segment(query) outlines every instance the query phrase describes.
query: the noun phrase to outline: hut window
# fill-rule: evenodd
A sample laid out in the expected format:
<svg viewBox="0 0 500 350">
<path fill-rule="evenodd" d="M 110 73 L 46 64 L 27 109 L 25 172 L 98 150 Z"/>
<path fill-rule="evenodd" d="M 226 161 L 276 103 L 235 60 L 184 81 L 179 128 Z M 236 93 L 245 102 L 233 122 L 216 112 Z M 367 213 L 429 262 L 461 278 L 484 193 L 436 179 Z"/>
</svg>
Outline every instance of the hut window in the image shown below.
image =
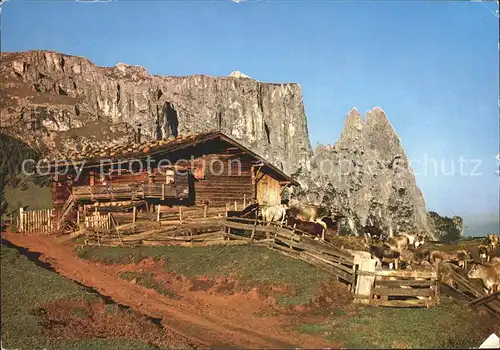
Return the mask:
<svg viewBox="0 0 500 350">
<path fill-rule="evenodd" d="M 174 170 L 166 170 L 166 184 L 171 184 L 175 182 L 175 174 Z"/>
</svg>

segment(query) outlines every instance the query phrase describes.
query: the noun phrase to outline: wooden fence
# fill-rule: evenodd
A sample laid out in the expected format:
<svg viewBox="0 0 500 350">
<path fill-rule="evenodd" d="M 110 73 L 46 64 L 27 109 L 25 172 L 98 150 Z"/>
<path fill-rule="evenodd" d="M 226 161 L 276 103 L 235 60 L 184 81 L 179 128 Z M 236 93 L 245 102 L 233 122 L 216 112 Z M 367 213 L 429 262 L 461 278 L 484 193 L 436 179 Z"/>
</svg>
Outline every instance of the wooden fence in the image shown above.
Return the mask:
<svg viewBox="0 0 500 350">
<path fill-rule="evenodd" d="M 168 244 L 181 245 L 238 244 L 248 244 L 263 245 L 276 250 L 286 255 L 296 259 L 302 260 L 319 268 L 350 284 L 354 284 L 354 274 L 355 268 L 354 259 L 352 255 L 328 243 L 314 240 L 304 232 L 287 226 L 269 225 L 262 221 L 255 219 L 249 219 L 238 217 L 211 217 L 213 218 L 186 219 L 180 225 L 163 227 L 158 222 L 158 228 L 137 234 L 127 235 L 128 224 L 118 228 L 122 233 L 122 237 L 102 237 L 98 244 L 117 245 L 164 245 Z M 93 233 L 89 238 L 88 243 L 93 245 L 97 242 Z"/>
<path fill-rule="evenodd" d="M 486 294 L 481 286 L 475 284 L 465 276 L 465 271 L 450 263 L 441 263 L 439 266 L 439 270 L 441 278 L 440 281 L 441 293 L 454 299 L 459 302 L 478 308 L 482 308 L 495 315 L 500 317 L 500 302 L 498 299 L 500 293 L 494 293 L 490 295 L 486 295 Z"/>
<path fill-rule="evenodd" d="M 53 209 L 31 210 L 25 211 L 22 207 L 19 210 L 19 222 L 18 231 L 25 233 L 52 233 L 54 230 L 54 224 Z"/>
<path fill-rule="evenodd" d="M 437 305 L 439 303 L 438 272 L 436 268 L 432 266 L 424 270 L 395 270 L 379 269 L 375 268 L 375 259 L 363 259 L 359 269 L 356 274 L 355 302 L 378 306 L 403 307 L 428 307 Z"/>
<path fill-rule="evenodd" d="M 88 228 L 104 230 L 110 230 L 111 226 L 111 214 L 109 213 L 103 214 L 99 212 L 95 212 L 90 215 L 86 216 L 85 215 L 84 224 L 84 228 L 88 229 Z"/>
</svg>

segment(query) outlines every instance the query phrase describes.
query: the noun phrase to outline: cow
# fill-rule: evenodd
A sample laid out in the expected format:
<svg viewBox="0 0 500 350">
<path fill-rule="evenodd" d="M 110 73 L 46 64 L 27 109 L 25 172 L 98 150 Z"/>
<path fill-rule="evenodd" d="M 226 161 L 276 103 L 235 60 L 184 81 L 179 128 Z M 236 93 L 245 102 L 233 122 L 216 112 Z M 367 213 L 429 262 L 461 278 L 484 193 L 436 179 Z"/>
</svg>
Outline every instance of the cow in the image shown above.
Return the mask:
<svg viewBox="0 0 500 350">
<path fill-rule="evenodd" d="M 499 244 L 500 239 L 498 235 L 492 234 L 487 234 L 487 245 L 490 247 L 491 251 L 494 251 L 497 247 Z"/>
<path fill-rule="evenodd" d="M 448 253 L 440 251 L 432 251 L 430 254 L 430 260 L 431 264 L 438 266 L 440 262 L 456 262 L 460 268 L 466 269 L 468 262 L 472 261 L 470 253 L 464 250 L 458 250 L 453 253 Z"/>
<path fill-rule="evenodd" d="M 415 263 L 421 265 L 430 264 L 430 251 L 428 248 L 422 247 L 417 247 L 413 252 L 412 257 L 412 261 L 410 262 Z"/>
<path fill-rule="evenodd" d="M 384 246 L 389 248 L 392 250 L 398 251 L 400 254 L 405 250 L 407 250 L 410 244 L 410 240 L 408 236 L 404 235 L 399 235 L 399 234 L 392 237 L 389 237 L 385 243 L 384 241 Z"/>
<path fill-rule="evenodd" d="M 321 225 L 315 222 L 304 221 L 288 216 L 287 221 L 287 225 L 299 230 L 305 232 L 314 236 L 316 240 L 320 239 L 324 241 L 325 239 L 325 233 L 326 229 Z"/>
<path fill-rule="evenodd" d="M 468 272 L 467 276 L 472 279 L 476 278 L 481 279 L 485 288 L 486 294 L 490 294 L 496 290 L 498 290 L 498 286 L 500 285 L 500 275 L 499 271 L 500 267 L 492 265 L 478 264 L 474 264 L 469 272 Z"/>
<path fill-rule="evenodd" d="M 404 262 L 405 268 L 411 268 L 412 264 L 421 265 L 430 265 L 429 259 L 430 257 L 430 252 L 428 248 L 420 247 L 414 250 L 403 250 L 401 254 L 401 258 L 402 266 Z"/>
<path fill-rule="evenodd" d="M 367 236 L 371 239 L 373 243 L 381 242 L 387 239 L 387 235 L 379 228 L 375 226 L 369 226 L 365 226 L 364 225 L 363 230 L 366 236 Z"/>
<path fill-rule="evenodd" d="M 395 269 L 398 269 L 401 257 L 401 253 L 396 250 L 388 249 L 385 247 L 378 246 L 365 244 L 366 249 L 374 258 L 378 260 L 377 265 L 385 263 L 388 264 L 390 269 L 394 266 Z"/>
<path fill-rule="evenodd" d="M 278 222 L 282 225 L 284 224 L 286 217 L 287 209 L 286 205 L 280 204 L 277 204 L 273 205 L 263 206 L 260 211 L 262 218 L 262 220 L 268 224 L 269 225 L 273 222 Z"/>
<path fill-rule="evenodd" d="M 428 242 L 429 238 L 425 233 L 419 233 L 421 234 L 417 234 L 415 243 L 414 244 L 415 249 L 420 248 L 418 247 L 423 247 Z"/>
<path fill-rule="evenodd" d="M 401 236 L 405 236 L 408 238 L 409 244 L 408 242 L 408 247 L 417 248 L 425 244 L 425 235 L 421 234 L 413 234 L 405 232 L 402 232 L 397 235 Z"/>
<path fill-rule="evenodd" d="M 320 219 L 328 217 L 330 213 L 327 209 L 318 206 L 307 204 L 302 204 L 298 201 L 293 199 L 288 202 L 288 215 L 299 220 L 305 221 L 316 222 L 321 225 L 327 230 L 327 224 Z"/>
<path fill-rule="evenodd" d="M 334 216 L 333 220 L 332 217 L 325 217 L 320 220 L 325 223 L 327 227 L 327 232 L 329 232 L 333 235 L 338 235 L 339 233 L 339 226 L 338 228 L 339 219 L 342 217 L 340 216 Z"/>
<path fill-rule="evenodd" d="M 478 249 L 479 256 L 481 263 L 489 262 L 491 261 L 491 257 L 490 248 L 488 245 L 480 245 L 476 248 Z"/>
</svg>

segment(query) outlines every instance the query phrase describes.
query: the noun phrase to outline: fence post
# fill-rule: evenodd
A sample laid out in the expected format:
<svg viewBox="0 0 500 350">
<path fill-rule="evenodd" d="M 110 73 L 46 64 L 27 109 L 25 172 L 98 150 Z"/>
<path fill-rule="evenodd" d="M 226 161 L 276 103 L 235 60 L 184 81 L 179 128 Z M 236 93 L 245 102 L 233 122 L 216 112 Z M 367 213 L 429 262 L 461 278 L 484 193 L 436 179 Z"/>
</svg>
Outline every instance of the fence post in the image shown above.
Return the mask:
<svg viewBox="0 0 500 350">
<path fill-rule="evenodd" d="M 159 223 L 160 219 L 160 215 L 161 205 L 157 205 L 157 220 Z"/>
<path fill-rule="evenodd" d="M 243 209 L 246 208 L 246 194 L 244 194 L 243 201 Z"/>
<path fill-rule="evenodd" d="M 206 204 L 204 204 L 204 213 L 203 214 L 205 219 L 207 216 L 208 205 Z"/>
<path fill-rule="evenodd" d="M 81 228 L 80 227 L 80 206 L 78 206 L 77 209 L 77 229 Z"/>
<path fill-rule="evenodd" d="M 55 209 L 49 209 L 48 212 L 48 228 L 49 234 L 52 234 L 52 217 L 54 210 Z"/>
<path fill-rule="evenodd" d="M 256 225 L 257 227 L 258 218 L 256 214 L 254 221 L 253 229 L 252 230 L 250 239 L 250 243 L 254 242 L 253 241 L 256 230 Z"/>
<path fill-rule="evenodd" d="M 134 225 L 136 221 L 136 213 L 137 209 L 135 205 L 133 208 L 133 221 Z"/>
<path fill-rule="evenodd" d="M 182 225 L 182 206 L 179 206 L 179 221 Z"/>
<path fill-rule="evenodd" d="M 359 301 L 362 303 L 370 303 L 373 293 L 373 287 L 375 280 L 375 274 L 376 259 L 370 259 L 360 258 L 359 272 L 368 272 L 374 275 L 358 275 L 356 278 L 356 284 L 354 290 L 355 294 L 361 297 Z"/>
<path fill-rule="evenodd" d="M 234 201 L 234 210 L 237 211 L 237 201 Z"/>
<path fill-rule="evenodd" d="M 23 219 L 24 211 L 24 210 L 21 206 L 21 208 L 19 208 L 19 231 L 22 232 L 24 231 Z"/>
</svg>

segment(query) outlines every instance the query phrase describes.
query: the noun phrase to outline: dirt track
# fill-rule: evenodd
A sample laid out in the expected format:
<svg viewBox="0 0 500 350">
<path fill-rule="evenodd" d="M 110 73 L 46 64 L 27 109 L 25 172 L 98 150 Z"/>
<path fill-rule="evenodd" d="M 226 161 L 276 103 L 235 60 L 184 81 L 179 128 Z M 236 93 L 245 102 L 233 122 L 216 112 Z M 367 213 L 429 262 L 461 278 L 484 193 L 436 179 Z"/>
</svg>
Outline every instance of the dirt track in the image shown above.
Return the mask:
<svg viewBox="0 0 500 350">
<path fill-rule="evenodd" d="M 323 337 L 299 333 L 291 330 L 288 326 L 293 320 L 289 317 L 270 317 L 256 316 L 254 305 L 244 307 L 247 301 L 241 297 L 238 301 L 242 306 L 232 310 L 226 308 L 219 298 L 212 298 L 207 295 L 200 300 L 195 300 L 192 295 L 188 299 L 176 300 L 117 277 L 116 268 L 97 264 L 78 258 L 73 251 L 74 245 L 57 238 L 39 235 L 26 235 L 15 233 L 7 233 L 3 236 L 14 244 L 42 254 L 43 259 L 51 264 L 55 270 L 63 276 L 94 288 L 103 295 L 110 297 L 116 302 L 126 305 L 143 314 L 161 319 L 164 326 L 202 346 L 209 347 L 280 348 L 294 348 L 298 347 L 319 348 L 339 347 L 338 345 L 327 342 Z M 236 301 L 232 298 L 231 305 Z"/>
</svg>

